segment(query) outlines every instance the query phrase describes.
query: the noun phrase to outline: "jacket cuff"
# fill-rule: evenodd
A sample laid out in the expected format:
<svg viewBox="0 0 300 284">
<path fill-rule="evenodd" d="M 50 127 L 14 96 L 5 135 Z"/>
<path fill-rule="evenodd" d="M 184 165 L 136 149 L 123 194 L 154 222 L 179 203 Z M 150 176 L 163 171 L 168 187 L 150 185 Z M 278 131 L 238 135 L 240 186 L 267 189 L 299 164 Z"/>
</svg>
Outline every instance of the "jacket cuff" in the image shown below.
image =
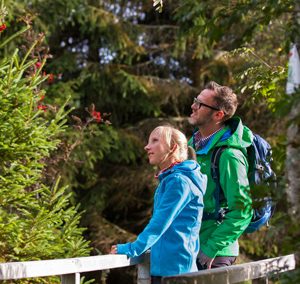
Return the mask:
<svg viewBox="0 0 300 284">
<path fill-rule="evenodd" d="M 117 244 L 117 254 L 124 254 L 128 255 L 130 250 L 130 243 L 125 243 L 127 244 Z"/>
</svg>

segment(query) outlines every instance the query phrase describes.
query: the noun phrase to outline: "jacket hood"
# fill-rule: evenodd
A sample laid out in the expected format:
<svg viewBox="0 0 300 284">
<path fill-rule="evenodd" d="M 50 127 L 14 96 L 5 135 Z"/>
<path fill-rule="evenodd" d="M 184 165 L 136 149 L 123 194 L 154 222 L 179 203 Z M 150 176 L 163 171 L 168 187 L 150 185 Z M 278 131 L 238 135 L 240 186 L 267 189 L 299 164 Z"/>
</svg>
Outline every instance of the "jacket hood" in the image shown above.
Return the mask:
<svg viewBox="0 0 300 284">
<path fill-rule="evenodd" d="M 220 140 L 218 144 L 218 146 L 225 145 L 227 145 L 234 148 L 246 148 L 250 146 L 252 142 L 253 138 L 253 135 L 251 131 L 248 127 L 243 125 L 240 118 L 238 117 L 234 117 L 230 119 L 229 119 L 227 123 L 225 124 L 228 126 L 227 130 L 223 135 Z"/>
<path fill-rule="evenodd" d="M 165 178 L 173 173 L 178 173 L 182 175 L 187 176 L 201 191 L 204 195 L 206 189 L 207 179 L 206 175 L 202 174 L 200 170 L 200 166 L 196 161 L 192 160 L 186 160 L 182 162 L 178 164 L 177 164 L 170 169 L 165 172 L 161 173 L 158 178 L 160 182 Z"/>
<path fill-rule="evenodd" d="M 251 145 L 253 139 L 253 135 L 250 129 L 242 124 L 241 118 L 237 117 L 233 117 L 226 122 L 224 129 L 218 132 L 214 135 L 212 137 L 204 148 L 197 151 L 197 154 L 207 154 L 213 147 L 218 146 L 222 146 L 224 145 L 239 149 L 243 151 Z"/>
</svg>

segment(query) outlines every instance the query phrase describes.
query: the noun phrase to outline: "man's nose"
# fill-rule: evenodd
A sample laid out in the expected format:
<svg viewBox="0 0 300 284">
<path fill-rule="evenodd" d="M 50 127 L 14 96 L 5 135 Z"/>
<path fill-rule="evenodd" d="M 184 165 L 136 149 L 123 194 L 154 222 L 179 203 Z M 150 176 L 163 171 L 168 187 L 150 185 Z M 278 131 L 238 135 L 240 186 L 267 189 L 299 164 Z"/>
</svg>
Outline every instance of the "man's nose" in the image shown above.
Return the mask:
<svg viewBox="0 0 300 284">
<path fill-rule="evenodd" d="M 197 108 L 196 103 L 192 103 L 191 108 L 191 109 L 196 110 Z"/>
</svg>

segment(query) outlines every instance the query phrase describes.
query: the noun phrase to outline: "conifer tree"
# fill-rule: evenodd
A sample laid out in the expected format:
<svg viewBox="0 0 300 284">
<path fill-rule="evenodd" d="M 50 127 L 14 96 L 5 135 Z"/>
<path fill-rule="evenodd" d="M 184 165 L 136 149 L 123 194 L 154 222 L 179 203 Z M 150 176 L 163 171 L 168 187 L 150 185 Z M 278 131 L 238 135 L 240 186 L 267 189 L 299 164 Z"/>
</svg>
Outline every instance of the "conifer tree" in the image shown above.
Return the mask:
<svg viewBox="0 0 300 284">
<path fill-rule="evenodd" d="M 32 31 L 28 22 L 23 28 L 20 21 L 17 27 L 19 31 L 7 37 L 7 31 L 10 27 L 10 22 L 5 22 L 6 10 L 2 3 L 0 14 L 0 136 L 0 262 L 22 261 L 85 256 L 89 254 L 89 245 L 82 235 L 84 229 L 79 227 L 80 215 L 77 208 L 70 204 L 71 193 L 64 187 L 59 186 L 59 178 L 51 185 L 44 184 L 43 173 L 46 166 L 45 161 L 57 147 L 60 141 L 57 137 L 64 132 L 67 113 L 62 105 L 57 111 L 44 103 L 45 92 L 43 84 L 49 77 L 41 72 L 48 56 L 43 53 L 40 62 L 36 51 L 43 41 L 43 35 L 41 34 L 35 37 L 28 49 L 17 48 L 11 53 L 7 47 L 17 38 Z M 39 284 L 45 280 L 38 280 Z"/>
</svg>

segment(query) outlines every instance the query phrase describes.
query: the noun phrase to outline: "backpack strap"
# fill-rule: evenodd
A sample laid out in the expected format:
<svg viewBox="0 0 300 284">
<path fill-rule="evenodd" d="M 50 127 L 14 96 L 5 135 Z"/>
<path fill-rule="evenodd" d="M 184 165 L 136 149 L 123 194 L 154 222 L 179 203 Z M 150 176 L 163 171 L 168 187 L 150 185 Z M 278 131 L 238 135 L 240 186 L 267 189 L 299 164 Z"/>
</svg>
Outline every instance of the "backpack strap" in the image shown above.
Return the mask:
<svg viewBox="0 0 300 284">
<path fill-rule="evenodd" d="M 211 175 L 216 185 L 215 192 L 214 190 L 215 205 L 215 209 L 214 213 L 209 213 L 203 212 L 203 216 L 202 220 L 216 220 L 221 223 L 227 211 L 225 208 L 221 208 L 221 203 L 225 198 L 220 182 L 219 162 L 220 160 L 221 155 L 226 148 L 228 148 L 228 146 L 222 146 L 214 148 L 211 158 Z"/>
</svg>

